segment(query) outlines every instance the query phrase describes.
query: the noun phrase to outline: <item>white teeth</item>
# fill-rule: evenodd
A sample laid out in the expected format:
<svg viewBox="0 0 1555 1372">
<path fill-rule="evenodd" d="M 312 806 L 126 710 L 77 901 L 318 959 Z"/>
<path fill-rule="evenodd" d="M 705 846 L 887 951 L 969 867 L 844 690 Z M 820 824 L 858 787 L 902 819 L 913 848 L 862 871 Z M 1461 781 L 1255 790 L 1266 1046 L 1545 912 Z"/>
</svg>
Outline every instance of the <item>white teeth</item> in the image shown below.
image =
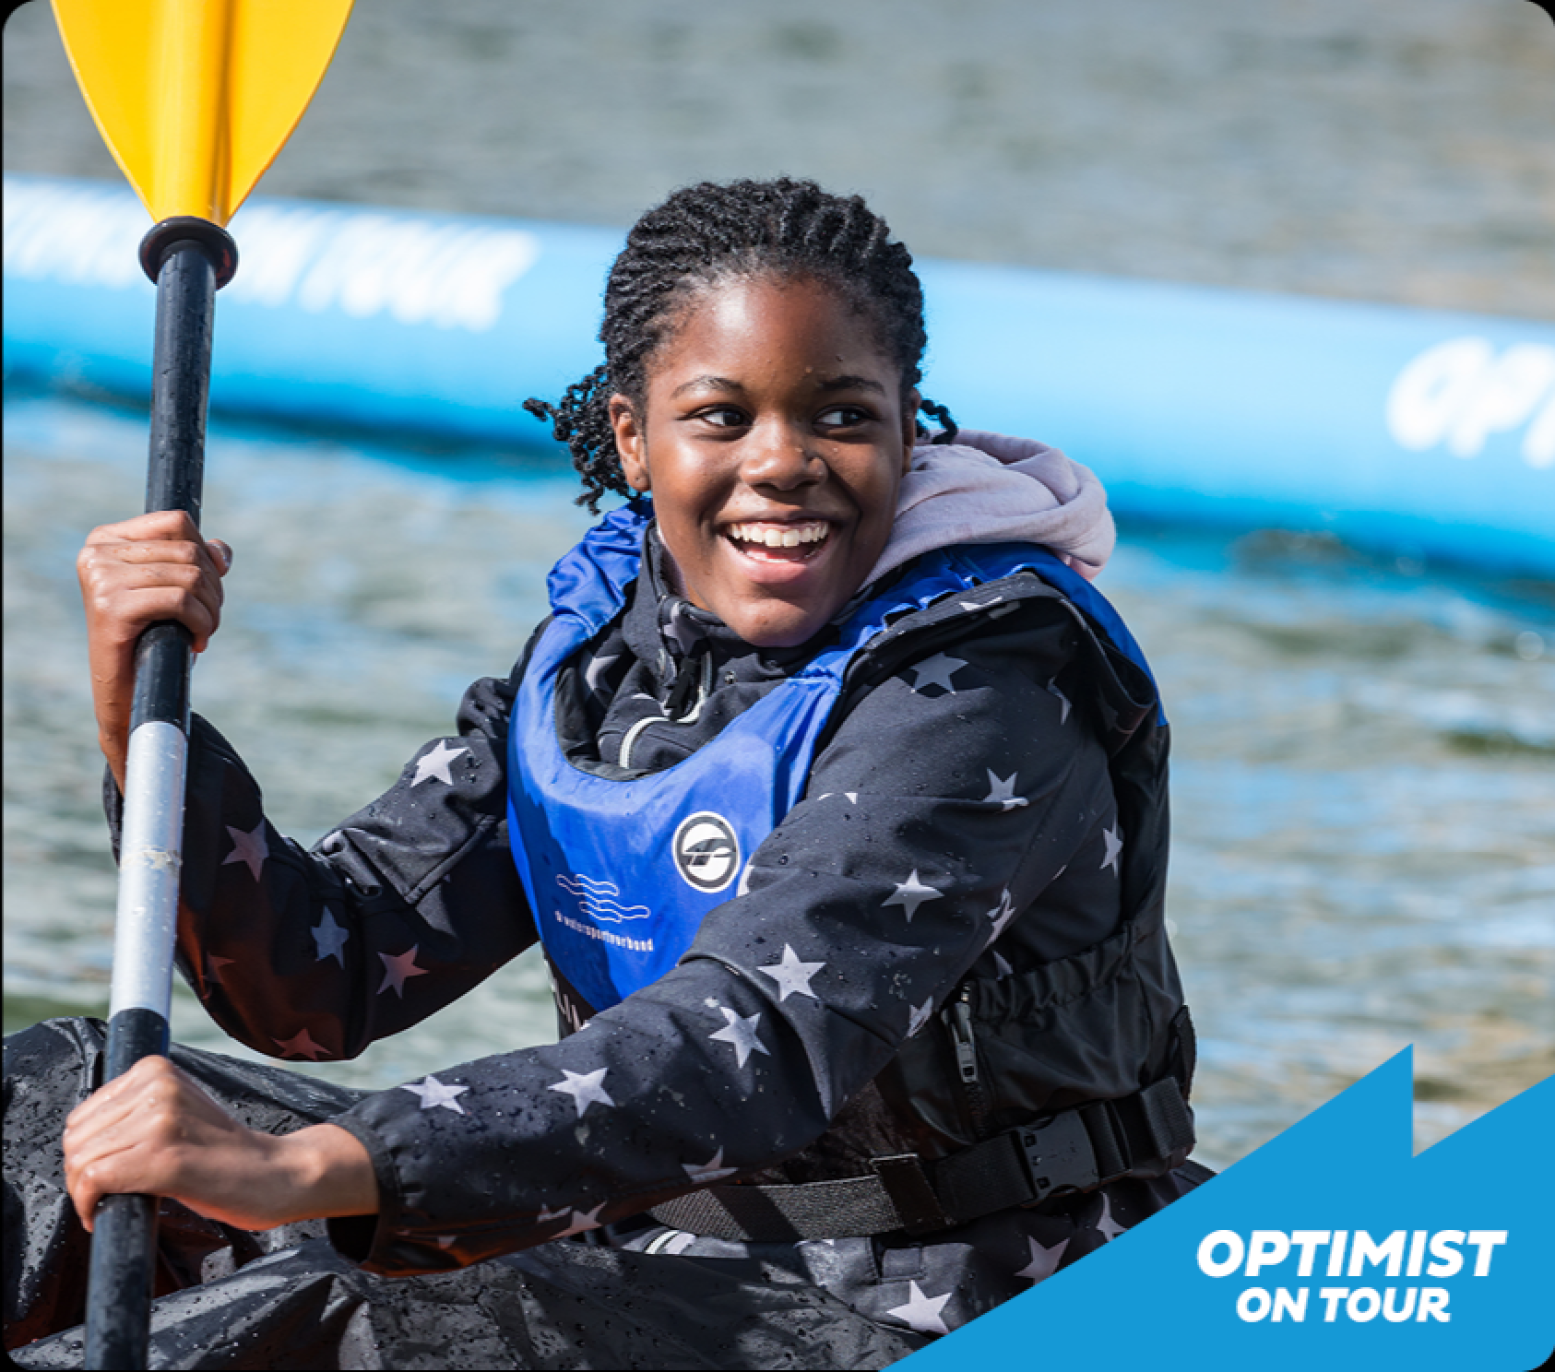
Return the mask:
<svg viewBox="0 0 1555 1372">
<path fill-rule="evenodd" d="M 829 525 L 823 521 L 783 526 L 751 522 L 732 525 L 727 529 L 728 536 L 734 540 L 761 545 L 771 548 L 793 548 L 806 544 L 822 542 L 829 535 Z"/>
</svg>

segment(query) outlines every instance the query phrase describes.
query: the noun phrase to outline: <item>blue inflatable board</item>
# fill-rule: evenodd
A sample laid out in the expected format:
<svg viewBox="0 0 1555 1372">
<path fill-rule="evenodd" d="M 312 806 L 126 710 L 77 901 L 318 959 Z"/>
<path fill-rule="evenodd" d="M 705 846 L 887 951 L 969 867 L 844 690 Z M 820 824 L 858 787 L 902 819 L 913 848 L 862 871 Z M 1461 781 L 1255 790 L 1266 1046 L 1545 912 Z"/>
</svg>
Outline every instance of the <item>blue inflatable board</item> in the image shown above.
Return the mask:
<svg viewBox="0 0 1555 1372">
<path fill-rule="evenodd" d="M 970 427 L 1016 432 L 1056 444 L 1101 475 L 1117 511 L 1183 522 L 1328 531 L 1359 546 L 1545 577 L 1555 576 L 1555 324 L 946 261 L 921 261 L 932 339 L 925 390 Z M 518 408 L 529 395 L 553 398 L 602 359 L 595 337 L 606 270 L 623 237 L 614 230 L 257 198 L 232 221 L 243 261 L 218 306 L 212 405 L 230 412 L 528 445 L 547 441 L 544 428 Z M 6 375 L 139 398 L 149 394 L 153 293 L 135 251 L 148 222 L 130 191 L 108 184 L 6 175 L 4 185 L 4 338 Z"/>
</svg>

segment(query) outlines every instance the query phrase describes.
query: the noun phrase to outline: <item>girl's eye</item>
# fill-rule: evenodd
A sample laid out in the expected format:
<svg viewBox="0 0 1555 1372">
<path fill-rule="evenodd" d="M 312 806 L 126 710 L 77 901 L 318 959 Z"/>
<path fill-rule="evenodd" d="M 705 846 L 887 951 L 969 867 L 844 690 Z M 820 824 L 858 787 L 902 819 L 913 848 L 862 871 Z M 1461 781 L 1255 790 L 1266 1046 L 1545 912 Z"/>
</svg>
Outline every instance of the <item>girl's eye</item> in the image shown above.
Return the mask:
<svg viewBox="0 0 1555 1372">
<path fill-rule="evenodd" d="M 856 406 L 844 405 L 830 408 L 817 416 L 817 422 L 824 427 L 847 427 L 864 422 L 869 418 L 868 412 Z"/>
<path fill-rule="evenodd" d="M 740 427 L 746 425 L 748 421 L 744 413 L 735 407 L 721 406 L 702 411 L 698 417 L 718 427 Z"/>
</svg>

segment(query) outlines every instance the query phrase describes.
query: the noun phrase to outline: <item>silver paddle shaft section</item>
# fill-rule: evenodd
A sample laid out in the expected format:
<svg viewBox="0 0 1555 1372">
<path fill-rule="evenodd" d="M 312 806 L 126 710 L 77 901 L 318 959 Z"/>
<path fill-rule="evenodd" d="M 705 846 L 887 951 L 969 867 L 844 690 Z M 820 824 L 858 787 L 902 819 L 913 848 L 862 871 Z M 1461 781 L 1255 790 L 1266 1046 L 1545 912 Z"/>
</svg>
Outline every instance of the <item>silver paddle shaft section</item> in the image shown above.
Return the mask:
<svg viewBox="0 0 1555 1372">
<path fill-rule="evenodd" d="M 170 1016 L 172 951 L 175 938 L 179 888 L 183 810 L 188 747 L 185 733 L 173 723 L 150 721 L 133 729 L 128 747 L 110 1008 L 110 1017 L 128 1009 L 149 1009 L 167 1020 Z"/>
</svg>

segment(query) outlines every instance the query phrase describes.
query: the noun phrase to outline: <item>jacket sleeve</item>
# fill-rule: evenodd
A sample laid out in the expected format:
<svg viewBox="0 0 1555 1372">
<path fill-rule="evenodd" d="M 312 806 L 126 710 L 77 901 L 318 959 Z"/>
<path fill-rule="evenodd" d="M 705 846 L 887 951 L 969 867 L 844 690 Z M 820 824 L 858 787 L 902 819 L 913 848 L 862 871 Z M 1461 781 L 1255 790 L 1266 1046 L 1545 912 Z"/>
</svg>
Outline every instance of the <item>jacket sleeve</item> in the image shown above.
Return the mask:
<svg viewBox="0 0 1555 1372">
<path fill-rule="evenodd" d="M 1058 625 L 1037 643 L 1024 615 L 910 663 L 857 702 L 812 769 L 808 793 L 753 856 L 739 895 L 711 912 L 680 965 L 558 1043 L 476 1060 L 367 1098 L 336 1121 L 364 1142 L 373 1158 L 383 1203 L 375 1219 L 332 1221 L 331 1234 L 342 1251 L 379 1273 L 398 1274 L 454 1267 L 621 1219 L 699 1184 L 751 1174 L 806 1146 L 930 1019 L 938 1005 L 1009 921 L 1073 861 L 1105 871 L 1101 829 L 1113 805 L 1104 752 L 1060 691 L 1049 689 L 1073 648 Z"/>
<path fill-rule="evenodd" d="M 536 935 L 507 841 L 505 791 L 507 722 L 514 687 L 511 679 L 478 681 L 464 696 L 455 736 L 436 740 L 419 751 L 393 788 L 306 851 L 277 832 L 264 815 L 260 788 L 234 749 L 209 723 L 196 716 L 191 731 L 182 876 L 176 950 L 177 965 L 213 1019 L 235 1038 L 269 1055 L 325 1061 L 353 1057 L 376 1040 L 409 1027 L 454 1000 L 535 941 Z M 110 776 L 105 786 L 116 847 L 122 801 Z"/>
</svg>

